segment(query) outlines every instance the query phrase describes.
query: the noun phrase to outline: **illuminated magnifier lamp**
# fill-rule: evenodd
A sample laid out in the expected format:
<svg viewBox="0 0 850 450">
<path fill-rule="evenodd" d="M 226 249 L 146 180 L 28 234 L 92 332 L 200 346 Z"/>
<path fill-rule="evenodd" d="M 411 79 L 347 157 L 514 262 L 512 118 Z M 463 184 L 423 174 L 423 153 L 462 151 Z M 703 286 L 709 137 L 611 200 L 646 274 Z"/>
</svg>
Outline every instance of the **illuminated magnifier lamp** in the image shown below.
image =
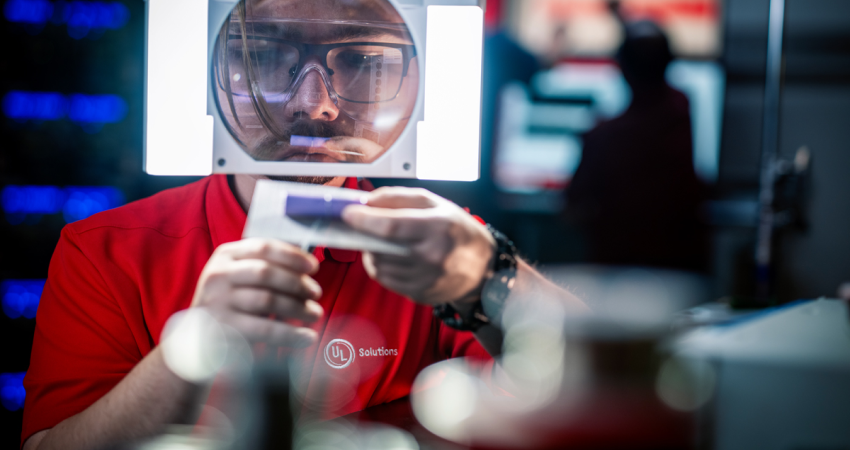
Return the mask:
<svg viewBox="0 0 850 450">
<path fill-rule="evenodd" d="M 245 173 L 294 176 L 362 176 L 470 181 L 479 178 L 481 68 L 484 0 L 248 0 L 242 4 L 232 0 L 147 0 L 147 17 L 145 171 L 155 175 L 206 175 L 212 173 Z"/>
</svg>

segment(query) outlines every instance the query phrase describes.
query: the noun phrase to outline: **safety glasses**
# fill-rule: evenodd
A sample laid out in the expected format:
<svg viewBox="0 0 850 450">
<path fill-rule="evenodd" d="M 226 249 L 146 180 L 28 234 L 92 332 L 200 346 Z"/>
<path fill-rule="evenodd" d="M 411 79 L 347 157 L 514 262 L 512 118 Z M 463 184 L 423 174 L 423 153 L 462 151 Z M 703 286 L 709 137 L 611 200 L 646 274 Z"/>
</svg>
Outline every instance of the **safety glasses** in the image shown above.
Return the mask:
<svg viewBox="0 0 850 450">
<path fill-rule="evenodd" d="M 266 36 L 229 34 L 217 56 L 223 59 L 216 64 L 216 78 L 219 88 L 236 96 L 262 95 L 266 101 L 273 103 L 289 100 L 303 72 L 312 68 L 322 70 L 322 79 L 329 85 L 329 95 L 353 103 L 378 103 L 391 101 L 396 98 L 407 75 L 411 59 L 417 55 L 414 45 L 376 42 L 345 42 L 325 44 L 310 44 Z"/>
</svg>

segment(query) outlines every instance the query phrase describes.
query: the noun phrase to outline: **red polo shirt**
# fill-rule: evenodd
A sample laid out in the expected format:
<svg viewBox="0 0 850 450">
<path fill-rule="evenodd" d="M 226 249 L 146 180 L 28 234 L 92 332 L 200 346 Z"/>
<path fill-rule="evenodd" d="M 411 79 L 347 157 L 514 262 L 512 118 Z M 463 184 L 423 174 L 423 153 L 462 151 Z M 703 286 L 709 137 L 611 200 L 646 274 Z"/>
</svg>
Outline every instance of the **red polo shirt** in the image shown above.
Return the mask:
<svg viewBox="0 0 850 450">
<path fill-rule="evenodd" d="M 24 441 L 35 432 L 53 427 L 61 421 L 80 412 L 111 390 L 135 365 L 157 345 L 165 322 L 173 313 L 189 307 L 201 271 L 217 246 L 240 239 L 247 217 L 230 190 L 225 175 L 215 175 L 186 186 L 173 189 L 66 226 L 55 251 L 38 310 L 31 362 L 24 384 L 27 391 L 22 436 Z M 421 306 L 380 286 L 366 275 L 358 252 L 330 249 L 316 249 L 321 266 L 315 278 L 324 289 L 320 302 L 326 313 L 313 327 L 320 335 L 319 343 L 293 356 L 303 367 L 301 379 L 306 399 L 339 416 L 408 395 L 413 379 L 423 367 L 440 360 L 461 355 L 489 357 L 471 333 L 456 332 L 433 319 L 430 307 Z"/>
</svg>

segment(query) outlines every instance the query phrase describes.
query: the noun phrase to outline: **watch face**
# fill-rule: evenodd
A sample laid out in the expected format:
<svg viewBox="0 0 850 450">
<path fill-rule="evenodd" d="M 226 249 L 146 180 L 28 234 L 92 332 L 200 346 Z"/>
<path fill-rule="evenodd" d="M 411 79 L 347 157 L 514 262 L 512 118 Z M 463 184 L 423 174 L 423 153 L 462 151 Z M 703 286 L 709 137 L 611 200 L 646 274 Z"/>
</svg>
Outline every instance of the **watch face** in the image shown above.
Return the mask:
<svg viewBox="0 0 850 450">
<path fill-rule="evenodd" d="M 214 47 L 210 73 L 216 107 L 229 133 L 241 149 L 255 161 L 310 163 L 322 162 L 363 164 L 375 161 L 393 145 L 407 126 L 416 102 L 420 85 L 417 54 L 407 27 L 396 9 L 387 0 L 243 0 L 236 5 L 219 31 Z"/>
</svg>

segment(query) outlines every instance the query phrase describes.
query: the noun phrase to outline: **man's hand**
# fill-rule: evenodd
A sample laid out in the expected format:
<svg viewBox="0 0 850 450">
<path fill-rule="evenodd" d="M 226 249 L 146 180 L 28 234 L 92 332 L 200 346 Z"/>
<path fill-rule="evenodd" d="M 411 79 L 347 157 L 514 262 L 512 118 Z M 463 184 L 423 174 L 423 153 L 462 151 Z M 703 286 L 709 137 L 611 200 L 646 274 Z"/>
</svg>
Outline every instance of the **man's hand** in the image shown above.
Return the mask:
<svg viewBox="0 0 850 450">
<path fill-rule="evenodd" d="M 482 282 L 490 267 L 494 252 L 495 242 L 488 230 L 469 214 L 453 203 L 426 190 L 400 187 L 384 187 L 369 193 L 367 206 L 356 205 L 347 207 L 342 214 L 344 220 L 355 229 L 406 245 L 411 249 L 411 254 L 405 257 L 364 252 L 364 264 L 370 276 L 387 288 L 421 303 L 433 305 L 450 302 L 461 303 L 474 300 L 479 296 Z"/>
<path fill-rule="evenodd" d="M 289 244 L 269 239 L 248 239 L 221 245 L 216 249 L 201 273 L 192 302 L 192 307 L 205 307 L 220 321 L 233 327 L 252 342 L 266 342 L 273 345 L 296 347 L 308 346 L 317 340 L 316 332 L 308 328 L 284 322 L 291 320 L 312 323 L 322 316 L 324 310 L 315 300 L 320 299 L 322 291 L 318 283 L 309 276 L 318 270 L 318 262 L 315 257 Z"/>
</svg>

